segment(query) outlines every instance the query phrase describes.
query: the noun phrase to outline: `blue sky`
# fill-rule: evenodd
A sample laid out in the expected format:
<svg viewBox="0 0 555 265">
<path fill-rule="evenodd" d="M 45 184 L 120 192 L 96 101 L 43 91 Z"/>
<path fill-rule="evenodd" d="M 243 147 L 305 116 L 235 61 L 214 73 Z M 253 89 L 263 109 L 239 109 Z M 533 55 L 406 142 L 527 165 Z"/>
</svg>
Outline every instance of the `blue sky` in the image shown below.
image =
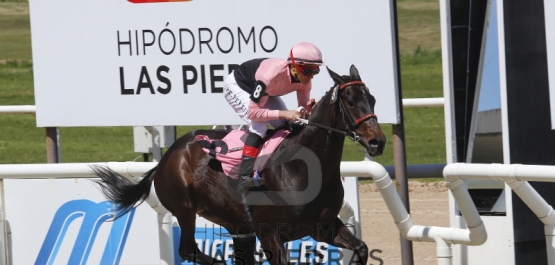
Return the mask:
<svg viewBox="0 0 555 265">
<path fill-rule="evenodd" d="M 497 13 L 497 1 L 494 0 L 492 7 L 487 39 L 486 48 L 486 52 L 484 62 L 484 71 L 482 77 L 482 82 L 478 107 L 478 111 L 482 111 L 500 108 L 501 107 L 500 92 L 499 69 L 498 40 Z"/>
</svg>

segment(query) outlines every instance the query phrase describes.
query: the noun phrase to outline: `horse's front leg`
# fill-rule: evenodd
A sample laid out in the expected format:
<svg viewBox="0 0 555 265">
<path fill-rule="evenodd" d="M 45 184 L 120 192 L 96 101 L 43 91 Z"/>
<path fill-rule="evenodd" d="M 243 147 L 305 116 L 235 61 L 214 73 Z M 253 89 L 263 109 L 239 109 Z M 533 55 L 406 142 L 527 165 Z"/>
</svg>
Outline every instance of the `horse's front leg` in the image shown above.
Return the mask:
<svg viewBox="0 0 555 265">
<path fill-rule="evenodd" d="M 353 258 L 349 264 L 366 264 L 368 259 L 369 253 L 367 245 L 362 240 L 358 239 L 340 219 L 336 217 L 334 221 L 328 226 L 322 226 L 318 225 L 317 231 L 314 236 L 314 239 L 318 241 L 327 243 L 334 246 L 348 249 L 353 251 Z"/>
<path fill-rule="evenodd" d="M 256 235 L 241 237 L 233 237 L 234 247 L 233 245 L 234 251 L 234 265 L 251 265 L 255 264 L 255 260 L 254 256 L 255 254 L 256 240 Z"/>
<path fill-rule="evenodd" d="M 286 251 L 284 246 L 284 242 L 277 237 L 278 236 L 267 238 L 260 236 L 259 239 L 264 252 L 264 254 L 268 262 L 272 265 L 287 265 L 288 263 Z"/>
</svg>

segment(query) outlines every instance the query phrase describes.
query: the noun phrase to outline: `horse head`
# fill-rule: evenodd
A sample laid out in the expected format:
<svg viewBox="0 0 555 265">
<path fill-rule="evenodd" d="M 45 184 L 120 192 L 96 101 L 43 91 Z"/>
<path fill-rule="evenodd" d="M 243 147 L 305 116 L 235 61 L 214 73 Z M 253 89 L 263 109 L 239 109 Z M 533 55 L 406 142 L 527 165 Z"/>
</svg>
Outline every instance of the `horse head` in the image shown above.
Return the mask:
<svg viewBox="0 0 555 265">
<path fill-rule="evenodd" d="M 374 111 L 376 100 L 364 83 L 362 82 L 358 71 L 353 64 L 350 69 L 350 75 L 345 75 L 341 76 L 328 68 L 327 69 L 335 84 L 328 93 L 330 102 L 335 113 L 334 117 L 335 121 L 336 127 L 352 137 L 364 147 L 371 156 L 378 156 L 382 154 L 386 141 L 386 137 L 381 129 Z"/>
</svg>

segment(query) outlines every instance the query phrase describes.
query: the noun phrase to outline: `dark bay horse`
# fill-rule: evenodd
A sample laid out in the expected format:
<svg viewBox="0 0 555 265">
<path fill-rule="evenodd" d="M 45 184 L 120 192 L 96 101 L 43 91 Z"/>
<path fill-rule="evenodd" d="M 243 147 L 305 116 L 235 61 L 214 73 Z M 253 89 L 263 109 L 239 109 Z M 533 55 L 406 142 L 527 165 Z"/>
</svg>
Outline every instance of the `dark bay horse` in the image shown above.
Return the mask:
<svg viewBox="0 0 555 265">
<path fill-rule="evenodd" d="M 350 75 L 341 76 L 327 68 L 335 84 L 317 104 L 309 117 L 309 124 L 290 133 L 273 155 L 261 176 L 267 181 L 265 187 L 248 193 L 245 201 L 234 191 L 235 183 L 229 183 L 228 177 L 216 167 L 212 156 L 205 153 L 195 139 L 197 135 L 208 135 L 215 139 L 222 139 L 228 132 L 215 130 L 199 130 L 190 132 L 178 139 L 166 152 L 157 166 L 146 173 L 140 182 L 135 183 L 106 167 L 93 168 L 105 196 L 118 205 L 118 216 L 125 214 L 147 198 L 153 184 L 161 204 L 176 217 L 182 230 L 178 254 L 185 260 L 202 264 L 226 263 L 203 254 L 197 247 L 194 236 L 196 214 L 227 229 L 233 238 L 235 263 L 240 264 L 254 264 L 255 245 L 257 236 L 267 259 L 270 264 L 287 264 L 287 255 L 284 243 L 309 236 L 318 241 L 354 251 L 357 263 L 366 264 L 368 257 L 368 247 L 347 229 L 338 217 L 344 196 L 340 173 L 340 166 L 345 134 L 350 135 L 367 150 L 372 157 L 382 154 L 386 140 L 374 113 L 375 99 L 360 78 L 357 68 L 353 65 L 350 69 Z M 246 202 L 250 207 L 251 216 L 247 215 L 242 202 Z"/>
</svg>

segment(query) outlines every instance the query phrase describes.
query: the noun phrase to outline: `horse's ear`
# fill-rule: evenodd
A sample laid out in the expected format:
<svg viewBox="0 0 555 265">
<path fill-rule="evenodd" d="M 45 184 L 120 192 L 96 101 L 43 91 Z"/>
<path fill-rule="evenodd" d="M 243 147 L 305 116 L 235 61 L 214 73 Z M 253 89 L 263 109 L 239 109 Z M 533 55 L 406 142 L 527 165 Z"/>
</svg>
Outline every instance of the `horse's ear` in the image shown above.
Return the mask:
<svg viewBox="0 0 555 265">
<path fill-rule="evenodd" d="M 342 77 L 330 69 L 326 65 L 326 70 L 327 68 L 328 72 L 333 80 L 334 80 L 335 84 L 340 84 L 344 83 L 344 81 Z"/>
<path fill-rule="evenodd" d="M 353 80 L 361 80 L 358 70 L 354 65 L 351 65 L 350 70 L 350 74 Z"/>
<path fill-rule="evenodd" d="M 336 101 L 338 97 L 339 85 L 343 83 L 344 83 L 344 81 L 342 77 L 333 71 L 331 70 L 326 66 L 328 72 L 334 81 L 335 83 L 334 87 L 332 89 L 330 99 L 330 104 L 333 105 Z"/>
</svg>

